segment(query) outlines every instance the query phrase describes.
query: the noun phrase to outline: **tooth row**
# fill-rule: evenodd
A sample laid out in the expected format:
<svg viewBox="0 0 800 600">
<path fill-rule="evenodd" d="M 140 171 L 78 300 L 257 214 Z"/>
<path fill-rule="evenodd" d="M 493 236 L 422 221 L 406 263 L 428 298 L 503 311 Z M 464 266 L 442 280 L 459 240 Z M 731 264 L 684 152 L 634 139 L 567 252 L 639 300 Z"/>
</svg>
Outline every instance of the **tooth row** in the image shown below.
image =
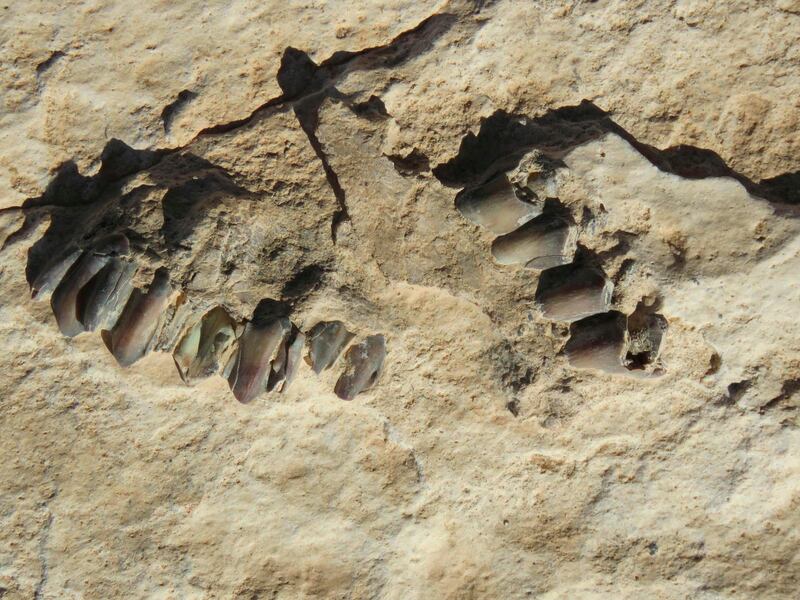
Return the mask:
<svg viewBox="0 0 800 600">
<path fill-rule="evenodd" d="M 174 292 L 166 269 L 158 269 L 146 291 L 133 286 L 137 265 L 131 258 L 128 240 L 119 234 L 102 240 L 86 250 L 70 250 L 47 266 L 32 282 L 32 296 L 38 299 L 51 292 L 51 305 L 59 328 L 65 336 L 73 337 L 82 332 L 100 329 L 106 345 L 121 366 L 130 366 L 154 349 L 173 349 L 173 359 L 182 380 L 189 385 L 217 373 L 226 378 L 234 396 L 242 403 L 249 403 L 264 392 L 284 392 L 296 376 L 306 348 L 305 360 L 316 374 L 331 368 L 346 349 L 343 370 L 333 390 L 341 399 L 350 400 L 373 385 L 382 372 L 386 349 L 383 335 L 371 335 L 361 342 L 350 345 L 355 337 L 341 321 L 320 322 L 305 335 L 286 317 L 267 318 L 254 316 L 250 321 L 238 324 L 222 306 L 214 307 L 183 331 L 173 329 L 188 320 L 187 305 L 173 302 Z"/>
<path fill-rule="evenodd" d="M 498 235 L 492 244 L 491 251 L 496 262 L 505 265 L 523 265 L 527 268 L 542 270 L 568 262 L 571 254 L 569 250 L 574 233 L 570 223 L 558 215 L 542 214 L 541 208 L 525 199 L 521 199 L 506 174 L 500 173 L 479 186 L 463 190 L 456 198 L 456 207 L 466 218 Z"/>
<path fill-rule="evenodd" d="M 468 219 L 497 235 L 490 248 L 495 262 L 504 265 L 518 265 L 541 271 L 535 295 L 535 303 L 543 315 L 550 320 L 570 324 L 570 336 L 564 351 L 570 364 L 575 368 L 599 369 L 607 372 L 631 374 L 657 359 L 666 325 L 664 318 L 654 314 L 626 316 L 610 309 L 613 285 L 601 268 L 571 262 L 576 234 L 571 223 L 559 215 L 542 213 L 518 193 L 505 173 L 500 173 L 479 186 L 463 190 L 456 198 L 456 208 Z"/>
</svg>

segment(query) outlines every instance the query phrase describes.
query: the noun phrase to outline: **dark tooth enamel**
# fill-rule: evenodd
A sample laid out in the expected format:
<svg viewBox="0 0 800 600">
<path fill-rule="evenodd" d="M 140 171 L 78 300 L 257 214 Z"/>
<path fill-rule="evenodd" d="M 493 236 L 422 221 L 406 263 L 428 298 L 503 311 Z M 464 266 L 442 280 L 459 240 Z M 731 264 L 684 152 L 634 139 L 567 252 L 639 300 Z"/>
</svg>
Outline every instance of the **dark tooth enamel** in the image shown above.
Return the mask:
<svg viewBox="0 0 800 600">
<path fill-rule="evenodd" d="M 272 367 L 272 361 L 279 347 L 291 330 L 291 322 L 285 318 L 279 318 L 269 323 L 247 323 L 244 332 L 238 341 L 238 349 L 234 357 L 228 380 L 231 389 L 235 397 L 242 403 L 249 403 L 265 390 Z"/>
<path fill-rule="evenodd" d="M 573 321 L 590 315 L 607 311 L 610 305 L 612 286 L 600 269 L 570 264 L 546 270 L 541 274 L 535 295 L 535 299 L 546 318 L 557 321 Z"/>
<path fill-rule="evenodd" d="M 484 227 L 497 234 L 508 234 L 532 219 L 542 211 L 531 204 L 518 199 L 510 182 L 504 173 L 495 176 L 481 186 L 463 192 L 456 198 L 456 207 L 464 216 L 473 222 Z"/>
<path fill-rule="evenodd" d="M 333 364 L 347 345 L 355 335 L 348 331 L 343 323 L 339 321 L 317 323 L 308 334 L 309 353 L 307 359 L 315 373 L 319 374 Z"/>
<path fill-rule="evenodd" d="M 105 338 L 110 350 L 121 366 L 129 366 L 144 356 L 155 333 L 161 316 L 168 304 L 172 290 L 166 270 L 160 269 L 155 273 L 153 281 L 146 293 L 137 289 L 133 291 L 118 321 L 111 331 Z"/>
<path fill-rule="evenodd" d="M 367 390 L 375 383 L 381 372 L 385 356 L 385 341 L 383 335 L 373 335 L 366 338 L 364 342 L 351 346 L 348 350 L 345 357 L 346 366 L 344 372 L 339 378 L 335 386 L 335 394 L 345 400 L 351 400 L 363 391 Z"/>
<path fill-rule="evenodd" d="M 565 347 L 565 353 L 571 365 L 578 368 L 597 369 L 612 373 L 628 373 L 622 361 L 623 354 L 626 343 L 626 319 L 624 315 L 615 311 L 591 316 L 573 323 L 570 329 L 570 338 Z"/>
<path fill-rule="evenodd" d="M 111 327 L 119 316 L 133 289 L 132 280 L 136 270 L 136 264 L 117 258 L 110 258 L 108 262 L 79 293 L 77 302 L 78 306 L 78 318 L 88 332 L 100 327 Z"/>
<path fill-rule="evenodd" d="M 108 263 L 108 257 L 96 254 L 92 251 L 86 251 L 81 256 L 68 270 L 54 291 L 51 298 L 51 306 L 60 330 L 66 337 L 72 337 L 85 330 L 84 325 L 78 320 L 77 309 L 77 300 L 80 290 Z"/>
<path fill-rule="evenodd" d="M 567 260 L 565 253 L 570 230 L 569 225 L 565 220 L 557 216 L 549 215 L 540 215 L 512 232 L 497 238 L 492 245 L 492 254 L 497 262 L 504 265 L 523 264 L 530 268 L 545 268 L 562 264 Z"/>
<path fill-rule="evenodd" d="M 32 299 L 38 300 L 43 298 L 54 290 L 62 280 L 68 271 L 81 255 L 80 249 L 73 249 L 73 250 L 59 257 L 44 268 L 34 280 L 31 286 Z"/>
</svg>

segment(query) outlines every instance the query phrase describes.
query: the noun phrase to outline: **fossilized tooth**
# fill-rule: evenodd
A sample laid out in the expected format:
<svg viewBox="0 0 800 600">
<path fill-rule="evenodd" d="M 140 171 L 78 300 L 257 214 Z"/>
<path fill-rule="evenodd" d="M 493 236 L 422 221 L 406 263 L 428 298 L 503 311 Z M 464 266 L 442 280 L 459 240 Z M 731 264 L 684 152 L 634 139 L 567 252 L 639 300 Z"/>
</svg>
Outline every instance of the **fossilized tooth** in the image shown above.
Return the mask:
<svg viewBox="0 0 800 600">
<path fill-rule="evenodd" d="M 385 356 L 385 341 L 383 335 L 373 335 L 367 337 L 365 341 L 350 347 L 345 355 L 346 367 L 344 373 L 338 378 L 334 391 L 339 397 L 345 400 L 352 400 L 360 393 L 373 385 L 381 373 Z"/>
<path fill-rule="evenodd" d="M 78 292 L 108 263 L 109 257 L 105 255 L 100 255 L 92 251 L 86 251 L 80 257 L 67 271 L 63 278 L 53 292 L 51 299 L 51 306 L 60 330 L 65 336 L 72 337 L 85 330 L 84 325 L 78 320 L 77 307 Z"/>
<path fill-rule="evenodd" d="M 562 264 L 566 261 L 565 252 L 570 231 L 569 224 L 562 217 L 551 215 L 540 215 L 509 234 L 496 238 L 492 245 L 492 254 L 497 262 L 504 265 L 523 264 L 530 268 L 545 268 Z"/>
<path fill-rule="evenodd" d="M 343 323 L 339 321 L 321 322 L 315 325 L 308 334 L 309 353 L 306 359 L 316 374 L 320 373 L 331 366 L 336 360 L 347 345 L 353 339 L 354 334 L 348 331 Z"/>
<path fill-rule="evenodd" d="M 53 291 L 62 280 L 69 269 L 77 260 L 81 255 L 81 250 L 76 248 L 62 255 L 58 256 L 55 260 L 45 266 L 36 277 L 31 285 L 31 290 L 32 298 L 36 300 L 42 299 L 46 295 Z"/>
<path fill-rule="evenodd" d="M 305 336 L 292 324 L 292 331 L 284 339 L 273 359 L 267 385 L 267 391 L 271 391 L 277 387 L 280 393 L 285 390 L 294 378 L 301 357 L 305 340 Z"/>
<path fill-rule="evenodd" d="M 187 375 L 188 371 L 198 354 L 202 329 L 202 320 L 194 324 L 186 333 L 181 340 L 173 353 L 173 359 L 181 377 L 184 381 L 188 383 Z"/>
<path fill-rule="evenodd" d="M 78 318 L 88 332 L 100 327 L 113 326 L 125 305 L 133 289 L 132 280 L 137 268 L 136 263 L 111 256 L 106 265 L 85 285 L 78 295 L 77 302 Z"/>
<path fill-rule="evenodd" d="M 297 330 L 293 339 L 288 344 L 286 352 L 286 363 L 284 377 L 278 392 L 284 393 L 295 377 L 302 357 L 302 353 L 306 338 L 305 334 Z"/>
<path fill-rule="evenodd" d="M 484 227 L 497 234 L 506 234 L 513 231 L 539 214 L 541 210 L 532 204 L 521 200 L 517 197 L 511 184 L 505 174 L 501 173 L 493 177 L 487 182 L 478 187 L 463 191 L 456 199 L 456 207 L 464 216 L 473 222 Z"/>
<path fill-rule="evenodd" d="M 287 318 L 282 317 L 268 323 L 259 323 L 251 322 L 247 323 L 244 332 L 238 341 L 238 349 L 233 359 L 233 363 L 228 379 L 230 387 L 235 397 L 242 403 L 247 403 L 251 401 L 266 389 L 267 380 L 272 368 L 272 360 L 277 350 L 291 330 L 291 323 Z"/>
<path fill-rule="evenodd" d="M 573 323 L 570 329 L 570 337 L 565 346 L 565 353 L 571 365 L 577 368 L 597 369 L 612 373 L 630 374 L 623 364 L 623 356 L 626 344 L 626 317 L 621 313 L 614 311 L 610 312 L 594 315 Z"/>
<path fill-rule="evenodd" d="M 288 335 L 281 343 L 278 348 L 271 363 L 270 370 L 267 381 L 266 388 L 268 392 L 273 391 L 276 387 L 283 379 L 285 375 L 285 370 L 287 354 L 287 347 Z"/>
<path fill-rule="evenodd" d="M 173 354 L 174 359 L 182 378 L 187 382 L 209 376 L 219 371 L 222 362 L 235 339 L 235 323 L 225 309 L 221 307 L 216 307 L 210 311 L 186 333 Z"/>
<path fill-rule="evenodd" d="M 546 270 L 541 274 L 535 296 L 535 300 L 546 318 L 557 321 L 573 321 L 608 310 L 610 303 L 613 286 L 601 270 L 592 267 L 569 264 Z"/>
<path fill-rule="evenodd" d="M 174 303 L 168 306 L 163 319 L 163 326 L 159 328 L 158 334 L 151 344 L 153 350 L 168 352 L 172 352 L 179 344 L 186 332 L 186 324 L 192 321 L 192 308 L 188 303 L 184 294 L 179 294 Z"/>
<path fill-rule="evenodd" d="M 109 334 L 104 338 L 113 355 L 122 366 L 129 366 L 141 358 L 147 353 L 149 345 L 157 329 L 161 315 L 167 307 L 172 290 L 168 274 L 165 269 L 159 269 L 155 274 L 152 283 L 146 293 L 136 288 L 131 294 L 119 319 Z"/>
</svg>

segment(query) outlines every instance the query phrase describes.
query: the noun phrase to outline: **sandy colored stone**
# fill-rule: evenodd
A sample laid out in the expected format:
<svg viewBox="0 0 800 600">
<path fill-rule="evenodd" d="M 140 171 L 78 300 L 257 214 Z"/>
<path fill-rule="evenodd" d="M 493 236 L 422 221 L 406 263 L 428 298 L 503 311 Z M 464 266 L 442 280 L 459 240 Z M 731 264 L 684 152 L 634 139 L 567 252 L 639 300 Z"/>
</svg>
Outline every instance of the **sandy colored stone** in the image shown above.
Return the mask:
<svg viewBox="0 0 800 600">
<path fill-rule="evenodd" d="M 798 173 L 800 169 L 800 15 L 796 2 L 495 1 L 426 3 L 378 0 L 367 2 L 122 3 L 111 1 L 0 5 L 3 70 L 0 76 L 0 456 L 0 597 L 5 599 L 108 598 L 356 598 L 414 599 L 543 598 L 795 598 L 799 583 L 800 369 Z M 348 402 L 333 393 L 346 359 L 316 375 L 304 359 L 286 392 L 263 393 L 247 405 L 235 401 L 223 372 L 184 384 L 170 354 L 185 334 L 214 307 L 224 307 L 238 337 L 268 299 L 304 334 L 321 322 L 341 321 L 356 344 L 375 334 L 386 339 L 384 370 L 372 386 Z M 558 214 L 570 227 L 563 260 L 600 270 L 613 290 L 607 304 L 627 324 L 618 369 L 576 368 L 566 351 L 577 325 L 548 318 L 536 303 L 542 268 L 499 264 L 491 255 L 496 234 L 458 212 L 456 196 L 501 173 L 537 212 Z M 87 251 L 108 233 L 125 233 L 141 291 L 164 269 L 173 291 L 145 358 L 123 369 L 109 352 L 99 332 L 62 337 L 47 298 L 30 299 L 30 284 L 45 265 L 69 247 Z M 652 354 L 634 356 L 637 315 L 657 315 L 667 326 Z"/>
</svg>

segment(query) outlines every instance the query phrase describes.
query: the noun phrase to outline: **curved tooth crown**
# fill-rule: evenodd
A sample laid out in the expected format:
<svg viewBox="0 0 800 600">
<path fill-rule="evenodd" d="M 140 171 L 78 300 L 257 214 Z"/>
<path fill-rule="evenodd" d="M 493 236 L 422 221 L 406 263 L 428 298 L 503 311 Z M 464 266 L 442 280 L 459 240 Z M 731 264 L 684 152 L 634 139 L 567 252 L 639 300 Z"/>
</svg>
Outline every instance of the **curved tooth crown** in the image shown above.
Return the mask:
<svg viewBox="0 0 800 600">
<path fill-rule="evenodd" d="M 120 318 L 107 337 L 107 344 L 113 355 L 122 366 L 129 366 L 144 356 L 149 349 L 149 345 L 157 329 L 160 318 L 168 304 L 172 289 L 169 281 L 169 277 L 165 269 L 159 269 L 156 273 L 148 291 L 145 293 L 138 289 L 134 290 L 125 306 Z"/>
<path fill-rule="evenodd" d="M 563 264 L 567 261 L 566 248 L 569 239 L 570 229 L 569 223 L 561 217 L 553 215 L 540 215 L 512 232 L 497 238 L 492 245 L 492 254 L 497 262 L 504 265 L 524 264 L 528 268 L 542 269 Z"/>
<path fill-rule="evenodd" d="M 541 211 L 532 204 L 521 200 L 517 197 L 507 176 L 502 173 L 492 177 L 489 181 L 478 187 L 462 192 L 456 199 L 456 207 L 464 216 L 473 222 L 486 228 L 496 234 L 508 234 L 538 215 Z"/>
<path fill-rule="evenodd" d="M 367 337 L 365 341 L 350 347 L 345 356 L 346 366 L 345 370 L 336 383 L 334 392 L 343 400 L 352 400 L 361 392 L 371 387 L 379 377 L 382 370 L 386 352 L 385 347 L 385 341 L 383 335 L 373 335 Z"/>
<path fill-rule="evenodd" d="M 133 277 L 136 271 L 136 265 L 132 262 L 115 257 L 111 257 L 108 262 L 86 285 L 78 294 L 77 303 L 77 316 L 87 331 L 92 331 L 99 327 L 109 327 L 115 323 L 131 294 L 133 290 Z"/>
<path fill-rule="evenodd" d="M 609 310 L 613 285 L 607 279 L 602 271 L 596 268 L 576 265 L 574 263 L 546 270 L 540 276 L 535 296 L 535 300 L 546 317 L 553 320 L 568 322 Z"/>
<path fill-rule="evenodd" d="M 51 306 L 59 328 L 64 336 L 73 337 L 84 331 L 85 327 L 78 319 L 77 299 L 80 291 L 107 264 L 109 257 L 90 251 L 85 251 L 67 271 L 63 278 L 54 291 L 51 298 Z"/>
<path fill-rule="evenodd" d="M 42 299 L 45 295 L 51 293 L 62 280 L 65 276 L 67 272 L 83 253 L 79 249 L 75 248 L 58 257 L 50 263 L 36 276 L 31 285 L 31 295 L 34 300 Z"/>
<path fill-rule="evenodd" d="M 210 311 L 184 335 L 174 352 L 173 357 L 182 379 L 187 383 L 207 377 L 219 371 L 232 346 L 236 336 L 235 328 L 236 324 L 224 308 L 216 307 Z"/>
<path fill-rule="evenodd" d="M 41 296 L 53 283 L 61 273 L 64 266 L 74 260 L 65 273 L 53 292 L 51 299 L 51 305 L 60 330 L 65 336 L 72 337 L 86 330 L 80 314 L 85 308 L 79 297 L 82 291 L 109 262 L 116 260 L 116 256 L 128 254 L 130 250 L 128 239 L 122 234 L 114 234 L 98 241 L 92 249 L 84 251 L 75 261 L 73 257 L 75 252 L 68 253 L 65 257 L 43 271 L 33 284 L 35 298 Z"/>
<path fill-rule="evenodd" d="M 273 360 L 293 327 L 287 318 L 282 317 L 268 323 L 259 323 L 252 321 L 246 324 L 244 332 L 239 340 L 238 349 L 232 361 L 228 378 L 229 385 L 235 397 L 242 403 L 248 403 L 266 390 L 269 376 L 273 369 Z"/>
<path fill-rule="evenodd" d="M 309 353 L 306 360 L 311 366 L 314 372 L 318 374 L 332 366 L 346 346 L 353 339 L 354 334 L 349 332 L 341 321 L 333 321 L 331 322 L 322 322 L 315 325 L 309 333 Z"/>
<path fill-rule="evenodd" d="M 570 337 L 565 347 L 565 352 L 570 364 L 578 368 L 597 369 L 612 373 L 629 373 L 623 363 L 623 355 L 627 340 L 625 315 L 616 311 L 611 311 L 605 313 L 594 315 L 572 324 L 570 328 Z"/>
</svg>

